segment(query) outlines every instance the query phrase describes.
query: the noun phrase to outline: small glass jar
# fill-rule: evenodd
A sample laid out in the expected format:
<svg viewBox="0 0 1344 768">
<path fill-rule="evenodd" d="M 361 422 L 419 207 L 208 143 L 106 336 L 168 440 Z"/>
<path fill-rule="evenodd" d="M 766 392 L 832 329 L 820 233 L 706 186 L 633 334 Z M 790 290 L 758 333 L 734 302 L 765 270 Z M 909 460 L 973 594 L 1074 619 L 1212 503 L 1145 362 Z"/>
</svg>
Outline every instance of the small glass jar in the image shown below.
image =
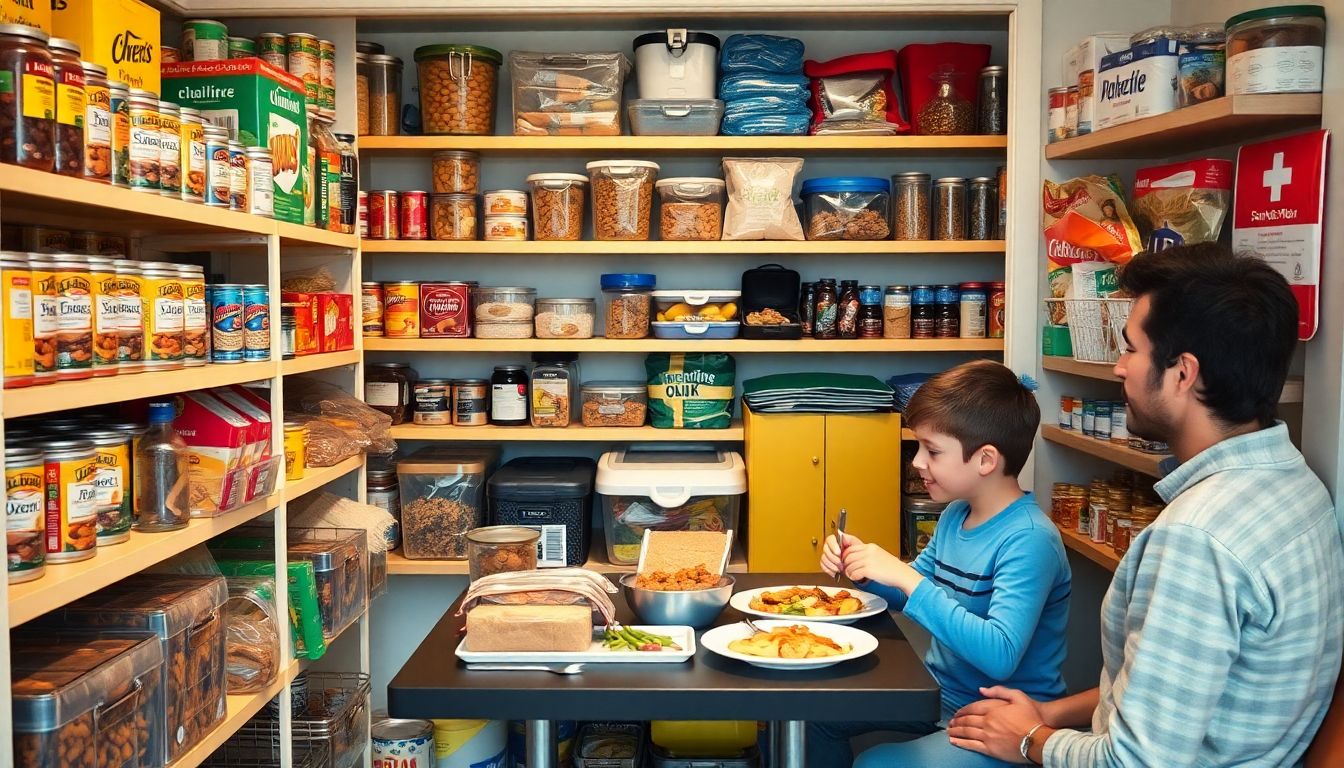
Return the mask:
<svg viewBox="0 0 1344 768">
<path fill-rule="evenodd" d="M 967 240 L 987 240 L 994 239 L 998 209 L 998 183 L 996 178 L 986 177 L 977 177 L 970 180 L 967 222 L 968 233 Z"/>
<path fill-rule="evenodd" d="M 975 107 L 970 102 L 957 93 L 954 81 L 957 73 L 940 73 L 932 76 L 936 83 L 936 93 L 921 109 L 917 119 L 918 134 L 927 135 L 969 135 L 975 133 L 976 121 Z"/>
<path fill-rule="evenodd" d="M 892 180 L 893 198 L 892 202 L 893 232 L 894 240 L 930 240 L 930 175 L 919 172 L 903 172 L 893 175 Z"/>
<path fill-rule="evenodd" d="M 452 424 L 451 403 L 451 380 L 439 378 L 428 378 L 416 381 L 412 388 L 413 410 L 413 423 L 421 425 L 447 426 Z"/>
<path fill-rule="evenodd" d="M 890 339 L 907 339 L 911 338 L 912 329 L 911 325 L 912 317 L 912 296 L 908 286 L 900 285 L 888 285 L 884 293 L 882 311 L 882 319 L 883 337 Z"/>
<path fill-rule="evenodd" d="M 478 208 L 476 194 L 434 194 L 431 198 L 431 235 L 433 240 L 476 240 L 478 236 Z"/>
<path fill-rule="evenodd" d="M 370 73 L 368 55 L 362 52 L 357 52 L 355 56 L 356 66 L 357 133 L 358 136 L 364 136 L 369 134 L 370 124 Z"/>
<path fill-rule="evenodd" d="M 716 241 L 721 239 L 723 209 L 726 185 L 722 179 L 713 178 L 684 177 L 659 180 L 655 185 L 660 197 L 660 236 L 662 240 L 683 241 Z"/>
<path fill-rule="evenodd" d="M 382 54 L 368 56 L 368 87 L 369 99 L 367 135 L 383 136 L 400 134 L 401 87 L 403 63 L 398 57 Z"/>
<path fill-rule="evenodd" d="M 1179 72 L 1177 94 L 1179 107 L 1191 106 L 1218 98 L 1224 95 L 1226 64 L 1224 23 L 1197 25 L 1181 32 L 1178 60 Z"/>
<path fill-rule="evenodd" d="M 538 299 L 536 303 L 535 326 L 535 334 L 538 339 L 587 339 L 593 337 L 595 322 L 595 301 L 590 298 L 560 298 L 556 299 Z"/>
<path fill-rule="evenodd" d="M 964 177 L 945 177 L 937 180 L 934 186 L 934 226 L 933 239 L 941 241 L 960 240 L 967 240 L 967 183 Z"/>
<path fill-rule="evenodd" d="M 432 163 L 433 193 L 462 193 L 474 195 L 479 192 L 481 167 L 479 153 L 468 151 L 447 150 L 434 153 Z"/>
<path fill-rule="evenodd" d="M 579 174 L 561 173 L 539 173 L 528 176 L 526 180 L 531 190 L 531 204 L 534 238 L 540 241 L 576 241 L 582 238 L 584 222 L 588 177 Z"/>
<path fill-rule="evenodd" d="M 496 367 L 491 379 L 490 410 L 489 423 L 496 426 L 526 426 L 529 422 L 528 401 L 528 378 L 525 368 L 519 365 L 504 365 Z"/>
<path fill-rule="evenodd" d="M 467 554 L 470 581 L 498 573 L 535 570 L 537 566 L 537 544 L 541 534 L 540 530 L 519 526 L 486 526 L 467 533 Z"/>
<path fill-rule="evenodd" d="M 369 468 L 366 475 L 366 503 L 380 508 L 400 521 L 399 487 L 395 468 Z"/>
<path fill-rule="evenodd" d="M 583 384 L 581 388 L 582 405 L 581 416 L 583 425 L 587 427 L 641 427 L 645 424 L 647 413 L 648 389 L 643 381 L 591 381 Z"/>
<path fill-rule="evenodd" d="M 48 46 L 49 35 L 37 29 L 17 24 L 0 24 L 0 74 L 12 84 L 9 98 L 0 105 L 0 162 L 51 172 L 55 166 L 55 123 L 56 105 L 51 53 Z"/>
<path fill-rule="evenodd" d="M 84 177 L 84 125 L 87 107 L 84 70 L 80 57 L 80 46 L 73 41 L 60 38 L 51 38 L 49 42 L 53 70 L 52 75 L 56 86 L 55 159 L 55 172 L 62 175 Z"/>
<path fill-rule="evenodd" d="M 393 426 L 405 423 L 411 402 L 413 383 L 419 379 L 417 372 L 406 363 L 372 363 L 365 366 L 365 401 L 369 406 L 386 414 L 391 417 Z"/>
<path fill-rule="evenodd" d="M 985 135 L 1003 135 L 1007 133 L 1007 89 L 1006 66 L 989 66 L 981 69 L 979 78 L 978 133 Z"/>
<path fill-rule="evenodd" d="M 601 275 L 601 283 L 605 304 L 605 337 L 611 339 L 641 339 L 649 336 L 651 315 L 652 293 L 657 282 L 653 274 L 621 273 Z"/>
</svg>

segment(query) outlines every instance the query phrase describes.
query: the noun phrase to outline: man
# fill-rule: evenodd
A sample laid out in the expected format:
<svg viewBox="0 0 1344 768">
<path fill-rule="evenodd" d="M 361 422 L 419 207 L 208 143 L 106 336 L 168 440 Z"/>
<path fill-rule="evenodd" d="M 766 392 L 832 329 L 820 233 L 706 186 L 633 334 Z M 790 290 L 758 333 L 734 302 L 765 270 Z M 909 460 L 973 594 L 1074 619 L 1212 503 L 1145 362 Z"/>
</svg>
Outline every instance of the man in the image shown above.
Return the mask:
<svg viewBox="0 0 1344 768">
<path fill-rule="evenodd" d="M 1340 665 L 1344 623 L 1344 544 L 1330 498 L 1273 416 L 1296 343 L 1297 306 L 1283 278 L 1258 259 L 1237 257 L 1208 243 L 1137 256 L 1121 275 L 1121 288 L 1136 298 L 1125 329 L 1126 350 L 1114 369 L 1123 382 L 1131 433 L 1168 443 L 1179 465 L 1155 486 L 1169 506 L 1134 542 L 1117 570 L 1102 606 L 1103 669 L 1099 688 L 1043 705 L 1004 686 L 982 690 L 986 699 L 963 708 L 949 725 L 951 743 L 1002 759 L 1071 768 L 1098 766 L 1291 766 L 1299 763 L 1326 713 Z"/>
</svg>

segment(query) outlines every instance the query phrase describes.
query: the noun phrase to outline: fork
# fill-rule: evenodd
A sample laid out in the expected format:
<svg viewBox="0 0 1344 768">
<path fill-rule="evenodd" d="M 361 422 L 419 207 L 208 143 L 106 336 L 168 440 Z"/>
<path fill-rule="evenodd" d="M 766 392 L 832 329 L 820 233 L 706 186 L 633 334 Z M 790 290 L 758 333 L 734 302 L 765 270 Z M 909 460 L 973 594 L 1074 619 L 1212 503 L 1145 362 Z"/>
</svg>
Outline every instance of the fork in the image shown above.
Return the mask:
<svg viewBox="0 0 1344 768">
<path fill-rule="evenodd" d="M 521 664 L 467 664 L 467 671 L 542 671 L 560 675 L 575 675 L 581 673 L 584 665 L 580 662 L 562 665 L 552 664 L 525 665 Z"/>
<path fill-rule="evenodd" d="M 840 547 L 841 569 L 836 573 L 835 580 L 839 584 L 844 570 L 843 564 L 845 545 L 845 530 L 847 522 L 847 509 L 843 507 L 840 511 L 836 534 L 837 542 Z"/>
<path fill-rule="evenodd" d="M 765 634 L 769 634 L 753 622 L 751 618 L 743 616 L 742 623 L 746 624 L 751 629 L 755 632 Z"/>
</svg>

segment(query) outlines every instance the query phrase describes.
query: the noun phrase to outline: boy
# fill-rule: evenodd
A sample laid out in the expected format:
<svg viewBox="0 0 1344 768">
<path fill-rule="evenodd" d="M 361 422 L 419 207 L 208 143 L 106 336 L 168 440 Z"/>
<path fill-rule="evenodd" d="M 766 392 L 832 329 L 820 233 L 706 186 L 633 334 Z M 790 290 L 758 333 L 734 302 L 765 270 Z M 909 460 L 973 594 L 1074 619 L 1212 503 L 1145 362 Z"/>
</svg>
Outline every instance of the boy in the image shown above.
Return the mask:
<svg viewBox="0 0 1344 768">
<path fill-rule="evenodd" d="M 910 566 L 892 554 L 849 535 L 828 538 L 820 567 L 831 576 L 842 573 L 925 627 L 933 637 L 925 662 L 942 688 L 942 723 L 815 723 L 809 732 L 808 768 L 828 768 L 851 765 L 848 737 L 872 730 L 894 730 L 923 735 L 915 741 L 877 746 L 860 756 L 854 768 L 1000 766 L 997 760 L 952 746 L 942 728 L 958 709 L 981 698 L 980 688 L 1001 684 L 1022 689 L 1038 700 L 1054 700 L 1066 692 L 1059 665 L 1063 662 L 1071 575 L 1058 530 L 1016 480 L 1031 451 L 1041 414 L 1031 390 L 1002 364 L 978 360 L 935 375 L 916 392 L 903 416 L 921 444 L 913 464 L 934 500 L 951 502 L 943 513 L 931 541 Z"/>
</svg>

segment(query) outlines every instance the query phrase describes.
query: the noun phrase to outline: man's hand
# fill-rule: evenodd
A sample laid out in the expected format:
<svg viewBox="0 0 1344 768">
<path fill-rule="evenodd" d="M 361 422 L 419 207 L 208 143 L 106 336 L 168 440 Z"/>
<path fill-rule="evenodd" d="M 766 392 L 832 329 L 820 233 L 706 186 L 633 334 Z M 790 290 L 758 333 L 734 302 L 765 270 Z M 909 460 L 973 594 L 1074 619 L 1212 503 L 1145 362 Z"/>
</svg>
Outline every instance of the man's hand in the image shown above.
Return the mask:
<svg viewBox="0 0 1344 768">
<path fill-rule="evenodd" d="M 987 699 L 962 707 L 949 723 L 948 732 L 950 742 L 956 746 L 1012 763 L 1026 763 L 1021 754 L 1020 748 L 1023 737 L 1035 727 L 1045 721 L 1038 703 L 1020 691 L 1000 686 L 982 689 L 981 693 Z M 1046 727 L 1035 732 L 1033 754 L 1039 754 L 1045 740 L 1052 731 Z"/>
</svg>

